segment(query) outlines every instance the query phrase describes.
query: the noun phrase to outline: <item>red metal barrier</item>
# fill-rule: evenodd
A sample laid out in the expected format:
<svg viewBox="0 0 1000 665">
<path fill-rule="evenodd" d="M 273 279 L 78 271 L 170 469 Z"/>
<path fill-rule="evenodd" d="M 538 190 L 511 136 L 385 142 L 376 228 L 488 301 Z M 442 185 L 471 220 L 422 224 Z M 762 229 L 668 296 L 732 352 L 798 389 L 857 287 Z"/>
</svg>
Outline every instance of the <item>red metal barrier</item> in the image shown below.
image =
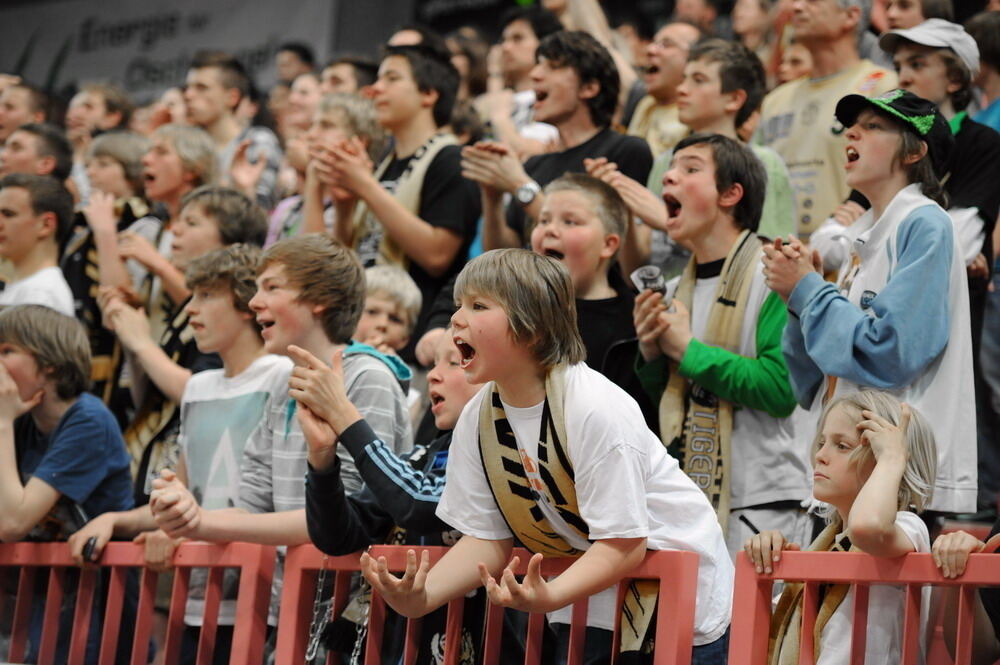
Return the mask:
<svg viewBox="0 0 1000 665">
<path fill-rule="evenodd" d="M 893 559 L 878 558 L 863 553 L 803 552 L 782 552 L 781 561 L 774 565 L 772 575 L 757 574 L 750 559 L 742 551 L 737 558 L 729 658 L 729 665 L 766 665 L 772 605 L 772 588 L 775 580 L 805 582 L 801 652 L 799 662 L 813 664 L 812 638 L 820 583 L 849 583 L 855 588 L 855 604 L 853 608 L 851 662 L 860 665 L 864 662 L 869 587 L 872 583 L 906 586 L 903 647 L 900 665 L 915 665 L 918 661 L 920 634 L 921 586 L 960 587 L 955 663 L 966 665 L 971 659 L 974 596 L 978 586 L 1000 586 L 1000 558 L 993 554 L 974 554 L 970 556 L 965 573 L 958 579 L 944 579 L 929 554 L 915 553 Z M 941 664 L 928 661 L 928 665 Z"/>
<path fill-rule="evenodd" d="M 318 574 L 321 568 L 336 573 L 332 611 L 337 616 L 347 604 L 351 573 L 359 570 L 359 554 L 328 558 L 311 545 L 289 548 L 285 563 L 276 652 L 276 663 L 303 663 L 309 634 L 303 627 L 310 625 Z M 692 552 L 661 551 L 649 553 L 629 578 L 660 580 L 654 661 L 658 665 L 688 665 L 691 659 L 698 564 L 698 556 Z M 371 604 L 364 665 L 379 664 L 386 609 L 384 601 L 376 597 Z M 489 606 L 482 643 L 483 665 L 497 665 L 501 648 L 502 608 Z M 448 607 L 444 661 L 446 665 L 457 665 L 460 647 L 460 636 L 464 597 L 451 602 Z M 405 570 L 407 549 L 429 550 L 432 566 L 448 549 L 441 547 L 380 546 L 372 548 L 372 556 L 386 556 L 390 571 Z M 568 665 L 579 665 L 582 661 L 587 602 L 583 601 L 574 605 L 570 637 Z M 536 665 L 540 662 L 544 615 L 532 614 L 528 623 L 525 664 Z M 403 665 L 412 665 L 415 661 L 420 632 L 420 620 L 409 620 L 407 624 L 403 661 Z M 542 575 L 558 575 L 573 563 L 570 559 L 546 559 L 542 565 Z M 516 574 L 524 574 L 531 553 L 521 550 L 514 550 L 522 563 Z M 624 592 L 624 584 L 619 584 L 619 603 Z"/>
<path fill-rule="evenodd" d="M 206 592 L 206 620 L 202 629 L 198 652 L 198 665 L 209 664 L 217 626 L 211 609 L 217 613 L 224 568 L 240 569 L 240 576 L 230 665 L 261 665 L 271 584 L 275 560 L 275 548 L 243 543 L 216 545 L 204 543 L 182 543 L 174 553 L 175 576 L 170 602 L 164 664 L 177 665 L 191 568 L 212 568 Z M 69 640 L 68 665 L 83 665 L 100 569 L 111 569 L 100 647 L 100 665 L 111 665 L 114 661 L 124 603 L 126 577 L 129 569 L 142 568 L 131 665 L 145 665 L 152 624 L 157 573 L 144 568 L 144 546 L 130 543 L 108 543 L 97 565 L 80 570 L 72 633 Z M 60 610 L 65 596 L 74 590 L 66 588 L 66 570 L 75 568 L 66 543 L 17 543 L 0 545 L 0 568 L 20 568 L 7 661 L 23 663 L 38 569 L 48 568 L 48 579 L 38 665 L 48 665 L 54 661 L 58 639 Z"/>
</svg>

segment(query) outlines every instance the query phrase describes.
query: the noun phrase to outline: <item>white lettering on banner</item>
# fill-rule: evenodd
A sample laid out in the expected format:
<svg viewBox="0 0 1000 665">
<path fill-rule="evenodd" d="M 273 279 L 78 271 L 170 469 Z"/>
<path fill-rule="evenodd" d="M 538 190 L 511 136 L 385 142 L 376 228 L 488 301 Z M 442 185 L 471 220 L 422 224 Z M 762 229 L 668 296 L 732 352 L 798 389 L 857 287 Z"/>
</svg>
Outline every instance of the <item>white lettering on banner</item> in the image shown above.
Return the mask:
<svg viewBox="0 0 1000 665">
<path fill-rule="evenodd" d="M 27 80 L 60 93 L 76 83 L 91 80 L 108 80 L 123 86 L 138 102 L 153 100 L 166 88 L 183 83 L 192 55 L 203 48 L 231 52 L 241 61 L 262 89 L 275 82 L 274 59 L 278 46 L 285 41 L 301 41 L 314 47 L 318 61 L 325 61 L 335 14 L 335 3 L 328 0 L 285 0 L 279 3 L 238 0 L 172 0 L 168 3 L 151 0 L 102 0 L 98 2 L 63 1 L 41 2 L 0 10 L 0 71 L 19 74 Z"/>
</svg>

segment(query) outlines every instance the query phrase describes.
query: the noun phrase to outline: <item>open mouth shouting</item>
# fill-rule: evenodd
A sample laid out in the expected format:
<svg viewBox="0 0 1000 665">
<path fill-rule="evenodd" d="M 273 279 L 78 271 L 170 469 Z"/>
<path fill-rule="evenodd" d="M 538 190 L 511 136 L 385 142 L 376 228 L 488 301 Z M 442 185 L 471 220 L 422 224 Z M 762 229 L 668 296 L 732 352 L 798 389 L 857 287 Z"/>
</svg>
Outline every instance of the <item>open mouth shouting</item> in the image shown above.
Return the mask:
<svg viewBox="0 0 1000 665">
<path fill-rule="evenodd" d="M 441 405 L 445 403 L 446 400 L 444 396 L 432 389 L 429 393 L 431 408 L 432 413 L 436 414 L 440 409 Z"/>
<path fill-rule="evenodd" d="M 675 219 L 679 214 L 682 208 L 682 204 L 672 194 L 664 193 L 662 197 L 666 205 L 667 209 L 668 220 Z"/>
<path fill-rule="evenodd" d="M 457 338 L 454 340 L 456 346 L 461 354 L 461 361 L 460 366 L 462 370 L 467 369 L 476 356 L 476 352 L 475 348 L 461 340 Z"/>
<path fill-rule="evenodd" d="M 562 261 L 565 257 L 564 253 L 560 251 L 553 248 L 543 248 L 542 253 L 543 255 L 554 259 L 558 261 Z"/>
<path fill-rule="evenodd" d="M 852 163 L 856 161 L 860 158 L 860 155 L 855 147 L 849 145 L 846 149 L 846 155 L 848 163 Z"/>
</svg>

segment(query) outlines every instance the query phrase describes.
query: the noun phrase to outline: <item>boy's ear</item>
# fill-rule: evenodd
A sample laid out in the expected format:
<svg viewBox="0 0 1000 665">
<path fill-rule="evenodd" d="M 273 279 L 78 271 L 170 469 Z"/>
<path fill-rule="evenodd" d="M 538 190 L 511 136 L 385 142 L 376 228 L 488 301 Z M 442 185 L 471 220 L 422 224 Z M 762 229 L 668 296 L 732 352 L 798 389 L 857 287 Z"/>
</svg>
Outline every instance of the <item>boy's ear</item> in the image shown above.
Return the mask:
<svg viewBox="0 0 1000 665">
<path fill-rule="evenodd" d="M 621 236 L 615 233 L 605 235 L 604 244 L 600 254 L 601 258 L 608 259 L 615 255 L 615 254 L 619 249 L 621 245 Z"/>
<path fill-rule="evenodd" d="M 311 312 L 314 316 L 318 317 L 322 315 L 328 307 L 325 305 L 315 304 L 311 306 Z"/>
<path fill-rule="evenodd" d="M 855 31 L 860 20 L 861 14 L 861 9 L 857 6 L 851 6 L 844 9 L 846 31 Z"/>
<path fill-rule="evenodd" d="M 744 191 L 743 186 L 739 183 L 733 183 L 726 191 L 720 194 L 719 199 L 719 206 L 725 208 L 733 208 L 743 197 Z"/>
<path fill-rule="evenodd" d="M 234 111 L 241 101 L 241 91 L 237 88 L 233 87 L 226 90 L 227 106 L 230 111 Z"/>
<path fill-rule="evenodd" d="M 432 88 L 425 91 L 419 91 L 421 98 L 421 105 L 425 108 L 433 109 L 439 98 L 440 94 L 438 90 Z"/>
<path fill-rule="evenodd" d="M 55 236 L 58 226 L 58 221 L 55 213 L 50 211 L 40 213 L 37 217 L 39 221 L 37 238 L 40 240 Z"/>
<path fill-rule="evenodd" d="M 728 98 L 723 107 L 726 112 L 735 115 L 740 110 L 747 100 L 747 94 L 745 89 L 737 89 L 728 93 L 722 93 Z"/>
<path fill-rule="evenodd" d="M 37 157 L 36 174 L 39 175 L 50 175 L 56 166 L 56 161 L 54 156 L 48 155 L 48 156 Z"/>
<path fill-rule="evenodd" d="M 600 91 L 600 84 L 596 81 L 592 80 L 581 84 L 577 94 L 580 99 L 591 99 L 597 96 Z"/>
<path fill-rule="evenodd" d="M 919 152 L 909 154 L 904 156 L 902 160 L 904 166 L 908 166 L 917 162 L 924 158 L 928 152 L 928 144 L 924 141 L 920 142 L 921 147 Z"/>
</svg>

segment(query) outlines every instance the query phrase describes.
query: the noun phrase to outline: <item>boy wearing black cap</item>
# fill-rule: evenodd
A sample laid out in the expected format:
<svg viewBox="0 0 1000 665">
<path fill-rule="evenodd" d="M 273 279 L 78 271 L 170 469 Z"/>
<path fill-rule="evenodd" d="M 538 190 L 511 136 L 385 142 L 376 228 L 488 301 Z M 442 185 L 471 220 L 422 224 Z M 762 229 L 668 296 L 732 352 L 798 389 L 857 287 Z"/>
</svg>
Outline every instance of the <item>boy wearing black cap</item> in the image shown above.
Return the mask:
<svg viewBox="0 0 1000 665">
<path fill-rule="evenodd" d="M 979 350 L 991 267 L 994 261 L 993 234 L 1000 204 L 1000 135 L 992 128 L 972 120 L 965 111 L 974 94 L 973 83 L 980 71 L 980 54 L 976 41 L 962 26 L 942 19 L 930 19 L 911 28 L 893 30 L 881 36 L 880 45 L 893 59 L 901 87 L 936 104 L 949 123 L 955 138 L 955 145 L 945 184 L 948 200 L 947 210 L 956 227 L 964 261 L 967 266 L 974 362 L 982 357 Z M 996 417 L 989 405 L 989 395 L 977 361 L 975 377 L 979 424 L 980 509 L 995 509 L 997 496 L 1000 491 L 1000 452 L 996 446 Z"/>
<path fill-rule="evenodd" d="M 938 471 L 929 511 L 970 512 L 976 504 L 976 417 L 973 396 L 972 359 L 965 267 L 957 247 L 953 223 L 940 206 L 942 187 L 935 174 L 947 161 L 954 141 L 946 120 L 932 103 L 903 90 L 894 90 L 878 97 L 846 96 L 837 104 L 836 117 L 847 129 L 846 166 L 848 185 L 866 195 L 872 207 L 850 227 L 851 255 L 841 268 L 838 286 L 824 281 L 818 271 L 819 257 L 810 255 L 798 241 L 765 246 L 765 273 L 769 285 L 788 303 L 789 319 L 783 338 L 783 349 L 798 402 L 817 415 L 829 399 L 867 387 L 886 390 L 919 411 L 937 415 L 932 425 L 938 446 Z"/>
</svg>

